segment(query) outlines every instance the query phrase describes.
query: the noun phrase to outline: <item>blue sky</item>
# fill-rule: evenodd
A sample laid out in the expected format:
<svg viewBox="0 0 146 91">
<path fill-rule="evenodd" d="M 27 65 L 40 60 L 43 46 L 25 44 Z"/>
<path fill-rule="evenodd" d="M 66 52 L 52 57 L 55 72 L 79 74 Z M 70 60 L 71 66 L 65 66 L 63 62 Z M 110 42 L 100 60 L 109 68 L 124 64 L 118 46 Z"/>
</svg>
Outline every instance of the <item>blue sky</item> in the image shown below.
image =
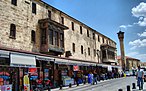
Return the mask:
<svg viewBox="0 0 146 91">
<path fill-rule="evenodd" d="M 73 17 L 78 20 L 91 27 L 101 33 L 105 35 L 113 40 L 117 43 L 117 47 L 118 55 L 120 55 L 120 50 L 119 41 L 117 35 L 117 34 L 120 29 L 125 32 L 124 44 L 125 48 L 125 52 L 126 56 L 128 56 L 139 59 L 143 62 L 146 62 L 146 1 L 144 0 L 42 0 L 49 4 L 58 9 Z"/>
</svg>

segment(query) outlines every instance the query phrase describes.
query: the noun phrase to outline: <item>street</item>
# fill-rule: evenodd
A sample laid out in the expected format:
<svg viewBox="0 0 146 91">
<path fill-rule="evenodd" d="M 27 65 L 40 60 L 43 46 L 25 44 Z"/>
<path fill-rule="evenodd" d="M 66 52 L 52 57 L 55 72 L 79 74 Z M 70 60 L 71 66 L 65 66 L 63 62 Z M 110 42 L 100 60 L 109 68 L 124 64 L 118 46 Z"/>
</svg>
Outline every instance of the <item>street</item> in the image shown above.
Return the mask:
<svg viewBox="0 0 146 91">
<path fill-rule="evenodd" d="M 136 81 L 135 77 L 127 77 L 125 78 L 119 78 L 107 80 L 99 82 L 98 82 L 97 86 L 96 84 L 94 85 L 87 84 L 78 86 L 74 86 L 71 88 L 66 87 L 59 91 L 118 91 L 120 89 L 124 90 L 122 91 L 127 91 L 127 86 L 129 85 L 131 89 L 131 91 L 139 91 L 137 86 L 135 87 L 137 88 L 132 90 L 132 83 L 135 83 L 136 86 Z M 142 91 L 146 91 L 146 82 L 144 85 L 144 90 Z M 60 90 L 58 89 L 53 89 L 50 91 L 58 91 Z"/>
</svg>

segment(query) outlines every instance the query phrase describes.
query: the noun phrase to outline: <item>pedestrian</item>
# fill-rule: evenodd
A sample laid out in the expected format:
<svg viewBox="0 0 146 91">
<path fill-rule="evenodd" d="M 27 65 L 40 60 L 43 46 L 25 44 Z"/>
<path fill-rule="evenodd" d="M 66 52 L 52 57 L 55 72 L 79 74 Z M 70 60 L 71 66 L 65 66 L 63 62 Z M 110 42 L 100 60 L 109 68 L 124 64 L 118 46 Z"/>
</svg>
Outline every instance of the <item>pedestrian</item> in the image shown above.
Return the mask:
<svg viewBox="0 0 146 91">
<path fill-rule="evenodd" d="M 94 81 L 93 78 L 93 73 L 92 72 L 90 73 L 91 79 L 91 85 L 92 85 Z"/>
<path fill-rule="evenodd" d="M 143 81 L 144 77 L 144 73 L 143 70 L 140 69 L 140 66 L 138 66 L 138 71 L 136 76 L 137 82 L 138 87 L 139 85 L 139 90 L 142 90 L 143 88 L 143 83 L 144 85 Z"/>
<path fill-rule="evenodd" d="M 93 75 L 91 71 L 88 75 L 88 84 L 89 82 L 92 86 L 93 82 Z"/>
<path fill-rule="evenodd" d="M 93 77 L 94 79 L 93 84 L 96 83 L 97 85 L 97 74 L 96 70 L 94 70 Z"/>
</svg>

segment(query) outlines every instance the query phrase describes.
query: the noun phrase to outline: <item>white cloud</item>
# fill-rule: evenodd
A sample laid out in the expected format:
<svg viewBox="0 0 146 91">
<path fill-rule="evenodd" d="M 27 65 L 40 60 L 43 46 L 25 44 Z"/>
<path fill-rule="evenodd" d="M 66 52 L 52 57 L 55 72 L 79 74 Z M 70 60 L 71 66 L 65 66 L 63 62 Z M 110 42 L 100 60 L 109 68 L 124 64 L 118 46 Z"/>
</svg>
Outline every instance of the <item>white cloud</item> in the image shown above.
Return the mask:
<svg viewBox="0 0 146 91">
<path fill-rule="evenodd" d="M 133 50 L 137 48 L 137 46 L 134 46 L 129 49 L 132 50 Z"/>
<path fill-rule="evenodd" d="M 118 27 L 126 29 L 128 28 L 124 25 L 122 25 Z"/>
<path fill-rule="evenodd" d="M 134 56 L 140 54 L 137 52 L 131 52 L 127 54 L 126 55 L 130 57 L 130 56 Z"/>
<path fill-rule="evenodd" d="M 146 18 L 142 19 L 144 20 L 139 19 L 138 23 L 140 27 L 141 26 L 146 26 Z"/>
<path fill-rule="evenodd" d="M 140 16 L 142 17 L 139 17 L 139 21 L 143 21 L 144 17 Z"/>
<path fill-rule="evenodd" d="M 146 17 L 146 3 L 142 2 L 139 4 L 139 5 L 133 8 L 132 7 L 132 12 L 133 16 L 138 17 L 142 16 Z"/>
<path fill-rule="evenodd" d="M 132 27 L 134 25 L 127 24 L 129 25 L 122 25 L 118 27 L 125 29 L 126 31 L 128 27 Z"/>
<path fill-rule="evenodd" d="M 146 29 L 144 32 L 140 34 L 141 33 L 136 34 L 140 37 L 146 37 Z"/>
<path fill-rule="evenodd" d="M 134 46 L 130 49 L 134 49 L 138 47 L 142 47 L 146 46 L 146 39 L 141 40 L 139 39 L 136 40 L 128 42 L 130 43 L 128 44 Z"/>
<path fill-rule="evenodd" d="M 146 54 L 141 54 L 138 52 L 131 52 L 125 55 L 131 57 L 138 59 L 139 59 L 139 60 L 144 62 L 145 61 L 146 63 Z"/>
<path fill-rule="evenodd" d="M 137 17 L 138 19 L 139 17 L 139 20 L 137 24 L 139 24 L 139 26 L 146 26 L 146 3 L 142 2 L 139 4 L 139 5 L 133 8 L 132 7 L 132 12 L 133 16 Z"/>
</svg>

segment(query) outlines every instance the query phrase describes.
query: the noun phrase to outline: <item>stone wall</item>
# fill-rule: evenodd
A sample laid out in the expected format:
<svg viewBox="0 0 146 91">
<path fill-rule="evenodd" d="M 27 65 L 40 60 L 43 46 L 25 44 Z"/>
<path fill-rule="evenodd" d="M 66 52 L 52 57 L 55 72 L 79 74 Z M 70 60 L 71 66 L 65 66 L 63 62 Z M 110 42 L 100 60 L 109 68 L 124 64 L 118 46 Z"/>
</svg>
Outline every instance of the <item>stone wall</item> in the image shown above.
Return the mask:
<svg viewBox="0 0 146 91">
<path fill-rule="evenodd" d="M 61 16 L 64 17 L 64 25 L 70 28 L 68 30 L 64 30 L 64 39 L 65 51 L 71 51 L 72 55 L 72 56 L 69 57 L 72 58 L 85 60 L 92 61 L 96 61 L 96 63 L 98 59 L 97 54 L 95 58 L 94 53 L 93 49 L 100 50 L 100 45 L 103 44 L 102 41 L 102 37 L 104 37 L 106 44 L 106 40 L 110 41 L 110 45 L 114 47 L 116 47 L 116 43 L 107 37 L 97 32 L 95 34 L 95 40 L 93 40 L 93 32 L 95 32 L 95 30 L 93 30 L 89 27 L 60 11 L 43 3 L 43 2 L 37 0 L 33 0 L 34 4 L 35 2 L 37 7 L 36 10 L 36 14 L 33 14 L 32 11 L 32 1 L 30 0 L 17 0 L 17 6 L 11 4 L 11 0 L 0 0 L 0 46 L 28 51 L 39 52 L 40 50 L 40 32 L 38 22 L 38 20 L 47 18 L 48 16 L 48 10 L 50 10 L 52 14 L 51 17 L 52 20 L 59 22 L 61 22 Z M 16 25 L 16 39 L 9 38 L 10 32 L 10 24 L 12 23 Z M 37 31 L 36 32 L 36 43 L 32 43 L 31 40 L 31 30 Z M 75 43 L 75 52 L 72 51 L 72 43 Z M 81 54 L 81 45 L 83 45 L 84 50 L 84 54 Z M 74 32 L 71 28 L 71 22 L 74 22 Z M 89 31 L 90 37 L 87 37 L 87 28 Z M 82 26 L 82 34 L 80 34 L 80 26 Z M 90 49 L 90 57 L 88 54 L 88 46 Z M 98 36 L 100 36 L 100 42 L 98 42 Z M 65 56 L 65 54 L 61 56 Z"/>
</svg>

